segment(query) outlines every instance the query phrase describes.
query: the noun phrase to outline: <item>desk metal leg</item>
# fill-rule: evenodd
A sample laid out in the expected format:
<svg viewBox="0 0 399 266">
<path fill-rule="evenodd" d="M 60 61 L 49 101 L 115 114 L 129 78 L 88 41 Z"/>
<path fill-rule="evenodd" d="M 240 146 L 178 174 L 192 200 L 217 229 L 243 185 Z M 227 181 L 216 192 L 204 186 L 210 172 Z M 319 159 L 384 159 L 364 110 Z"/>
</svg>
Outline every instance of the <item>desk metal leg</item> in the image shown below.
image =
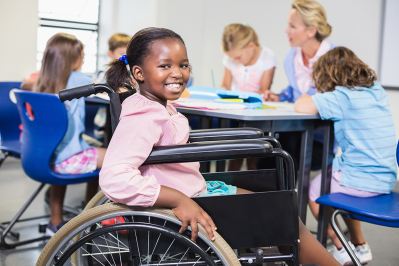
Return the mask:
<svg viewBox="0 0 399 266">
<path fill-rule="evenodd" d="M 332 122 L 328 121 L 323 121 L 322 127 L 324 136 L 323 143 L 322 174 L 320 193 L 322 195 L 326 194 L 330 192 L 331 178 L 332 171 L 330 166 L 333 156 L 333 151 L 334 139 Z M 327 229 L 330 219 L 331 214 L 326 207 L 320 204 L 318 221 L 317 238 L 321 244 L 325 246 L 327 239 Z"/>
<path fill-rule="evenodd" d="M 206 116 L 200 116 L 200 128 L 203 129 L 210 129 L 211 127 L 211 118 Z M 211 166 L 210 162 L 201 162 L 200 165 L 200 172 L 202 173 L 206 173 L 211 171 Z"/>
<path fill-rule="evenodd" d="M 313 125 L 309 125 L 306 130 L 302 132 L 301 137 L 301 142 L 300 157 L 298 173 L 297 179 L 298 193 L 298 210 L 299 216 L 304 224 L 306 224 L 306 219 L 308 199 L 309 181 L 311 165 L 312 154 L 313 144 Z"/>
</svg>

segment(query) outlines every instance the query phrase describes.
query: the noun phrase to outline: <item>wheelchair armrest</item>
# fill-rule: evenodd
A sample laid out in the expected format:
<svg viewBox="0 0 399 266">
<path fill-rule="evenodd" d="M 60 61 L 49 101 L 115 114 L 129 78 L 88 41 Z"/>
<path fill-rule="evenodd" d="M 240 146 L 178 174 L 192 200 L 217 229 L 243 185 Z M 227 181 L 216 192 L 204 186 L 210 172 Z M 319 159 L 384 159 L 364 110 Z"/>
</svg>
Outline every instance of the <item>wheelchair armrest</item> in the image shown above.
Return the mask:
<svg viewBox="0 0 399 266">
<path fill-rule="evenodd" d="M 282 147 L 280 143 L 275 137 L 269 136 L 264 136 L 261 138 L 260 139 L 268 142 L 272 144 L 274 148 L 278 148 L 281 149 Z"/>
<path fill-rule="evenodd" d="M 282 158 L 286 165 L 287 169 L 286 176 L 280 178 L 284 178 L 287 181 L 282 183 L 286 189 L 293 189 L 295 176 L 293 158 L 286 152 L 279 148 L 275 148 L 267 141 L 260 139 L 247 140 L 234 140 L 216 141 L 192 143 L 181 145 L 165 146 L 155 147 L 147 159 L 144 164 L 177 163 L 202 161 L 217 160 L 234 159 L 250 157 L 265 157 L 272 156 Z"/>
<path fill-rule="evenodd" d="M 273 148 L 271 144 L 265 141 L 259 140 L 227 140 L 223 141 L 203 142 L 160 147 L 155 147 L 146 161 L 145 164 L 171 163 L 182 162 L 205 161 L 213 160 L 244 158 L 252 156 L 262 157 L 273 153 Z"/>
<path fill-rule="evenodd" d="M 263 131 L 259 129 L 255 128 L 251 128 L 232 128 L 212 129 L 208 129 L 194 130 L 190 132 L 189 142 L 193 143 L 193 142 L 216 141 L 222 140 L 245 139 L 257 139 L 263 137 Z"/>
</svg>

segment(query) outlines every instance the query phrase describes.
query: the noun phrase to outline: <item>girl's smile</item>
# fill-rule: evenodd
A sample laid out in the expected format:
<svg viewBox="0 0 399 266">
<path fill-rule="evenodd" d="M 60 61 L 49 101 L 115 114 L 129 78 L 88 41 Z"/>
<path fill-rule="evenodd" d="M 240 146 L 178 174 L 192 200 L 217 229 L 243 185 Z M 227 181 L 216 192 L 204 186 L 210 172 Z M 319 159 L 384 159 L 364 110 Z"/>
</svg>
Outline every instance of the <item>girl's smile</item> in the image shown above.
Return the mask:
<svg viewBox="0 0 399 266">
<path fill-rule="evenodd" d="M 190 75 L 191 69 L 189 63 L 185 46 L 179 39 L 167 38 L 156 41 L 151 44 L 150 52 L 144 60 L 142 66 L 136 66 L 132 68 L 136 79 L 140 82 L 140 93 L 150 99 L 165 105 L 168 100 L 177 100 L 183 92 L 185 88 Z"/>
</svg>

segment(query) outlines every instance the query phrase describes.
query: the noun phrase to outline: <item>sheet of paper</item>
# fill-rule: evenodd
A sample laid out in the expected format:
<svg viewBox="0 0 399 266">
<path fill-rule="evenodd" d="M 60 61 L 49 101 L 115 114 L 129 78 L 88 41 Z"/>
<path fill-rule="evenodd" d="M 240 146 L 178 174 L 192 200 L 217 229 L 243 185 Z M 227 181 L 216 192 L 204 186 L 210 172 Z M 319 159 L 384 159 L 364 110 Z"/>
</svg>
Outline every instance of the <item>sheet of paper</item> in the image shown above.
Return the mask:
<svg viewBox="0 0 399 266">
<path fill-rule="evenodd" d="M 200 109 L 213 110 L 235 110 L 246 109 L 246 105 L 239 103 L 227 103 L 229 102 L 224 103 L 206 100 L 201 100 L 185 98 L 186 99 L 180 99 L 173 102 L 174 105 L 178 107 L 183 107 Z"/>
</svg>

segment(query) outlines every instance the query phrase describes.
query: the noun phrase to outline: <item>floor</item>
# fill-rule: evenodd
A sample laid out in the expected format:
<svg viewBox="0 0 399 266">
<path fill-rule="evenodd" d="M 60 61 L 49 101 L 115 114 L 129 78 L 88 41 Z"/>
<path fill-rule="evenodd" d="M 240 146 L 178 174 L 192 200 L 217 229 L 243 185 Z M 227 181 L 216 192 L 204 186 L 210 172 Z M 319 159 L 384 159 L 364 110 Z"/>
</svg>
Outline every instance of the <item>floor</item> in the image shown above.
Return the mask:
<svg viewBox="0 0 399 266">
<path fill-rule="evenodd" d="M 0 193 L 1 197 L 0 206 L 0 221 L 5 221 L 10 219 L 16 210 L 33 190 L 40 184 L 26 177 L 21 168 L 19 160 L 11 159 L 7 159 L 0 169 Z M 372 266 L 399 266 L 399 254 L 398 250 L 399 244 L 399 230 L 384 227 L 380 227 L 368 224 L 364 224 L 364 231 L 368 241 L 372 249 L 374 258 L 373 262 L 368 264 Z M 35 265 L 35 262 L 40 253 L 43 243 L 35 243 L 28 246 L 22 247 L 12 250 L 0 250 L 0 266 L 24 266 Z M 81 185 L 76 185 L 68 188 L 66 199 L 66 204 L 72 206 L 76 206 L 80 204 L 83 198 L 85 188 Z M 43 198 L 44 196 L 44 190 L 34 202 L 33 202 L 27 215 L 38 215 L 47 213 Z M 21 233 L 21 238 L 25 238 L 38 233 L 38 227 L 32 223 L 28 223 L 18 228 Z M 307 227 L 314 231 L 316 228 L 315 220 L 308 214 Z M 47 221 L 44 218 L 43 222 Z"/>
</svg>

